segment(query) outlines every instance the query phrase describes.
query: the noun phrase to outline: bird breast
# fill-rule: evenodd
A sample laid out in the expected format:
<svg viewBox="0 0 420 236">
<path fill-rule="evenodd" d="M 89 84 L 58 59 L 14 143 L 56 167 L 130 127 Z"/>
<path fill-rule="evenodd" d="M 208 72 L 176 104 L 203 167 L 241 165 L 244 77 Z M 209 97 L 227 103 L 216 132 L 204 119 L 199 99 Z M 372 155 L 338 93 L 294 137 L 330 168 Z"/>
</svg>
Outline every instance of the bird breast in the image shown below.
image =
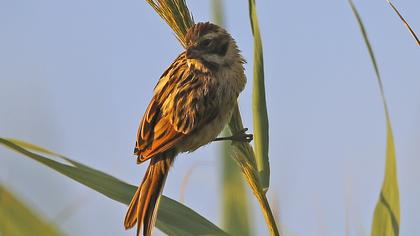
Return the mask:
<svg viewBox="0 0 420 236">
<path fill-rule="evenodd" d="M 195 150 L 200 147 L 209 143 L 217 137 L 229 121 L 232 115 L 233 109 L 236 104 L 237 98 L 239 94 L 243 89 L 246 83 L 246 79 L 241 64 L 240 68 L 235 70 L 232 68 L 228 68 L 221 70 L 214 74 L 214 78 L 211 78 L 217 81 L 217 86 L 213 87 L 209 87 L 209 89 L 216 89 L 213 103 L 218 105 L 218 111 L 216 117 L 186 138 L 178 148 L 178 151 L 183 152 L 190 152 Z M 210 114 L 210 111 L 206 113 L 206 108 L 204 108 L 204 114 Z"/>
</svg>

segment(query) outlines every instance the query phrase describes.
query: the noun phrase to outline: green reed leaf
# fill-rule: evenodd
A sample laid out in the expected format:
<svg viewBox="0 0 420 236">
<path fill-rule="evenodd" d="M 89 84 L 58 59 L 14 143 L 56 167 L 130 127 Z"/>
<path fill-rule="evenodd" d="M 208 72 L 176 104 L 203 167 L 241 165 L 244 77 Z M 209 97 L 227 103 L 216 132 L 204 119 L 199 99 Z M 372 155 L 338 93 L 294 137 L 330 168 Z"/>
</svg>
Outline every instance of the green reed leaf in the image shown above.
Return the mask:
<svg viewBox="0 0 420 236">
<path fill-rule="evenodd" d="M 373 220 L 371 234 L 373 236 L 395 236 L 399 235 L 400 213 L 399 191 L 397 175 L 397 170 L 395 148 L 389 112 L 385 97 L 385 94 L 379 70 L 372 47 L 370 43 L 364 26 L 361 18 L 355 6 L 351 0 L 349 0 L 351 8 L 356 18 L 366 45 L 374 68 L 382 99 L 385 112 L 387 133 L 387 139 L 385 175 L 382 186 L 379 199 L 376 205 Z"/>
<path fill-rule="evenodd" d="M 14 151 L 32 159 L 45 165 L 74 180 L 114 200 L 122 203 L 128 205 L 137 188 L 101 171 L 97 170 L 41 147 L 22 141 L 14 139 L 0 138 L 0 144 Z M 165 233 L 169 235 L 181 236 L 206 235 L 228 235 L 209 221 L 191 209 L 167 197 L 161 196 L 156 226 Z M 39 154 L 51 155 L 54 158 L 58 158 L 60 162 L 48 157 Z"/>
<path fill-rule="evenodd" d="M 34 235 L 57 236 L 62 234 L 54 225 L 47 222 L 40 215 L 29 208 L 20 200 L 7 190 L 4 186 L 0 185 L 0 235 L 5 235 L 21 236 Z"/>
<path fill-rule="evenodd" d="M 249 0 L 249 13 L 254 40 L 254 68 L 253 91 L 253 97 L 254 141 L 256 162 L 260 180 L 263 191 L 267 191 L 269 187 L 270 175 L 269 158 L 268 154 L 269 146 L 269 126 L 266 102 L 264 75 L 264 71 L 263 52 L 261 35 L 260 33 L 256 8 L 256 4 L 255 0 Z"/>
</svg>

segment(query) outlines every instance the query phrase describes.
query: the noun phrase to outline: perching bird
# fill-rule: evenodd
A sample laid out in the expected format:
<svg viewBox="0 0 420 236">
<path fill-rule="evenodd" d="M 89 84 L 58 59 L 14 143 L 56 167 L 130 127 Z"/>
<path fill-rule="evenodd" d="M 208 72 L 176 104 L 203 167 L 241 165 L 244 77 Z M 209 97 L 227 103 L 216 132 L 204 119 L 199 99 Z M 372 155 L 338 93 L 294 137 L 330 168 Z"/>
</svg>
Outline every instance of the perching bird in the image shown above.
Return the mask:
<svg viewBox="0 0 420 236">
<path fill-rule="evenodd" d="M 244 88 L 246 81 L 243 65 L 245 61 L 241 55 L 235 41 L 227 31 L 216 25 L 208 22 L 194 24 L 188 31 L 185 37 L 187 44 L 186 50 L 182 52 L 162 75 L 154 90 L 154 95 L 142 119 L 138 130 L 136 146 L 134 152 L 138 157 L 136 162 L 141 163 L 150 159 L 150 163 L 142 182 L 133 197 L 126 215 L 124 223 L 126 230 L 137 224 L 137 234 L 139 236 L 143 225 L 143 236 L 150 236 L 156 220 L 159 198 L 162 192 L 168 172 L 178 153 L 194 151 L 198 148 L 215 140 L 225 140 L 248 141 L 252 140 L 252 135 L 245 134 L 246 129 L 235 135 L 223 138 L 216 138 L 230 119 L 239 94 Z"/>
</svg>

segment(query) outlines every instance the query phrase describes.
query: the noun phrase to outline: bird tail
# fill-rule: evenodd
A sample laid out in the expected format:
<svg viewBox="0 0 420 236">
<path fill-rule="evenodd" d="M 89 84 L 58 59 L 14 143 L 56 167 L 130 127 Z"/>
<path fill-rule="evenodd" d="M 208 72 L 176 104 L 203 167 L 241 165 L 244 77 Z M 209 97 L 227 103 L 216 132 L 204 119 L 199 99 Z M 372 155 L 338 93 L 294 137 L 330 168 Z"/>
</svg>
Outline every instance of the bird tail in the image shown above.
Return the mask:
<svg viewBox="0 0 420 236">
<path fill-rule="evenodd" d="M 126 229 L 132 228 L 137 222 L 137 236 L 140 235 L 142 224 L 143 226 L 143 236 L 151 236 L 152 231 L 155 224 L 160 197 L 170 168 L 174 160 L 175 155 L 171 153 L 164 153 L 154 157 L 151 160 L 148 168 L 142 182 L 138 188 L 132 199 L 125 217 L 124 224 Z"/>
</svg>

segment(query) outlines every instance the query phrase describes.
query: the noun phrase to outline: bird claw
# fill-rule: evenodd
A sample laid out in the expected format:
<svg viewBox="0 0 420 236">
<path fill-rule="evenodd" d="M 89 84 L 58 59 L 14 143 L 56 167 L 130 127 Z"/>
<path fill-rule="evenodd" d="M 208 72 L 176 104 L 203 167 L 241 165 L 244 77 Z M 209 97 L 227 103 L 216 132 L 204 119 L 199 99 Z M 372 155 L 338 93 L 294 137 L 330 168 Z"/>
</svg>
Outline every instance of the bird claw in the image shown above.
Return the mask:
<svg viewBox="0 0 420 236">
<path fill-rule="evenodd" d="M 213 140 L 214 141 L 224 141 L 228 140 L 240 142 L 246 142 L 248 143 L 252 141 L 253 139 L 253 134 L 248 134 L 245 132 L 249 129 L 247 128 L 243 128 L 245 129 L 240 130 L 231 136 L 227 137 L 220 137 Z"/>
<path fill-rule="evenodd" d="M 250 143 L 253 139 L 253 134 L 247 134 L 246 131 L 248 131 L 248 128 L 244 128 L 244 129 L 238 131 L 238 132 L 231 136 L 231 140 L 233 141 L 244 142 Z"/>
</svg>

